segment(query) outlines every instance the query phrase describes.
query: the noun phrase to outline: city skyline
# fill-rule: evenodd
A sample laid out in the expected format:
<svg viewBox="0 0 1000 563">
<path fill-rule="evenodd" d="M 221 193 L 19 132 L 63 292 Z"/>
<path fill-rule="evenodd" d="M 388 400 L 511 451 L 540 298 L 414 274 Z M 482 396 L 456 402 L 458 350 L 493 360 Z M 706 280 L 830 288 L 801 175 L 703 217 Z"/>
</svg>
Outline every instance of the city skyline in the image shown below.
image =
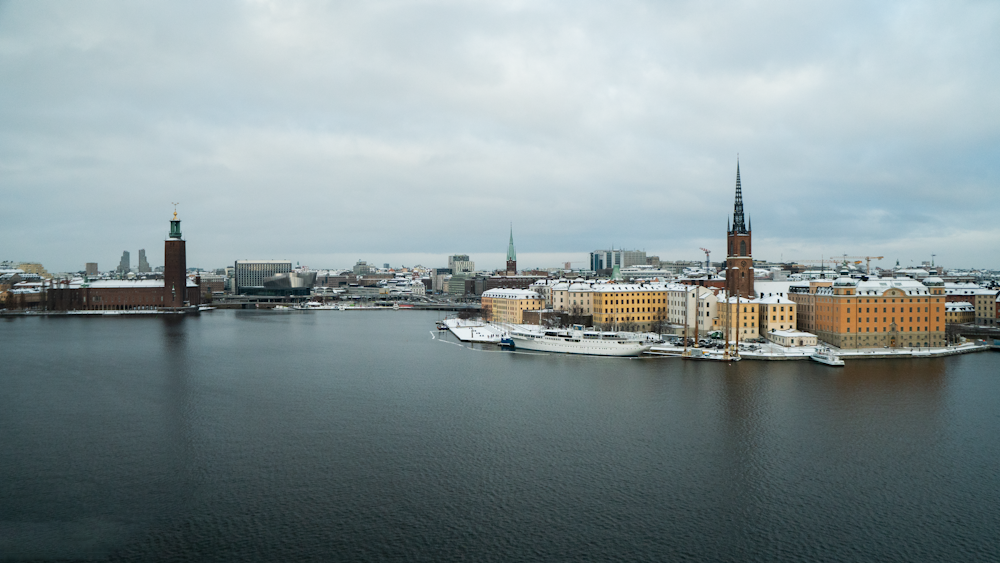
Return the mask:
<svg viewBox="0 0 1000 563">
<path fill-rule="evenodd" d="M 725 257 L 723 225 L 729 215 L 738 153 L 748 214 L 757 220 L 753 257 L 772 261 L 850 255 L 884 255 L 880 267 L 917 265 L 930 258 L 949 268 L 1000 268 L 996 156 L 1000 139 L 999 62 L 995 60 L 1000 7 L 987 3 L 894 3 L 831 6 L 662 4 L 394 5 L 233 4 L 210 7 L 181 3 L 124 7 L 41 3 L 0 5 L 0 75 L 6 85 L 0 109 L 0 181 L 8 200 L 0 213 L 5 259 L 42 261 L 50 271 L 82 271 L 85 262 L 116 263 L 123 248 L 157 248 L 173 200 L 194 244 L 187 263 L 213 269 L 243 258 L 287 258 L 315 267 L 348 267 L 357 261 L 442 267 L 451 253 L 469 254 L 480 269 L 502 268 L 511 220 L 521 268 L 587 262 L 590 250 L 609 247 L 639 249 L 667 260 L 702 260 L 705 246 L 716 262 Z M 160 265 L 163 257 L 153 250 L 149 264 Z"/>
</svg>

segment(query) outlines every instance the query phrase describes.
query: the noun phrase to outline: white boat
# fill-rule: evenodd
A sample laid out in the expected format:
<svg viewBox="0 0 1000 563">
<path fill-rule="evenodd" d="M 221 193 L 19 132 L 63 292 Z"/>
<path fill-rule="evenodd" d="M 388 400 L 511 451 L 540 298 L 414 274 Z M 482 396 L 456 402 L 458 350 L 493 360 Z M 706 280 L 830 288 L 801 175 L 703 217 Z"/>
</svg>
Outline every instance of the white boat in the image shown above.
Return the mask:
<svg viewBox="0 0 1000 563">
<path fill-rule="evenodd" d="M 613 332 L 588 331 L 577 325 L 569 330 L 546 330 L 538 332 L 523 330 L 510 330 L 509 335 L 509 345 L 516 350 L 522 350 L 604 356 L 639 356 L 652 347 L 650 343 Z"/>
<path fill-rule="evenodd" d="M 211 306 L 203 305 L 202 305 L 198 307 L 198 311 L 200 312 L 211 311 L 216 310 L 216 308 Z"/>
<path fill-rule="evenodd" d="M 295 306 L 296 309 L 303 310 L 335 310 L 339 308 L 334 305 L 327 305 L 323 303 L 315 301 L 310 301 L 301 305 Z"/>
<path fill-rule="evenodd" d="M 845 365 L 845 362 L 837 356 L 832 353 L 829 349 L 817 349 L 817 351 L 809 356 L 811 360 L 827 365 L 840 367 Z"/>
</svg>

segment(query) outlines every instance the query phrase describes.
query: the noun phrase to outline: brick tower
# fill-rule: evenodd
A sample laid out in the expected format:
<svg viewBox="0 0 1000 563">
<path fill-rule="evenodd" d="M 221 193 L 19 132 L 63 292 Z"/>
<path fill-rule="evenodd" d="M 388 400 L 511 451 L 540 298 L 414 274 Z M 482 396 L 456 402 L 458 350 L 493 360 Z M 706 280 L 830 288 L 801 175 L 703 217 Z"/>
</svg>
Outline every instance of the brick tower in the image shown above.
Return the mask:
<svg viewBox="0 0 1000 563">
<path fill-rule="evenodd" d="M 164 263 L 164 286 L 163 307 L 183 307 L 187 298 L 186 283 L 187 279 L 186 272 L 186 257 L 185 242 L 181 236 L 180 222 L 175 209 L 173 218 L 170 222 L 170 233 L 165 242 Z"/>
<path fill-rule="evenodd" d="M 736 192 L 733 218 L 731 227 L 727 224 L 726 290 L 730 296 L 738 295 L 746 299 L 755 298 L 751 241 L 751 230 L 749 220 L 745 225 L 739 165 L 738 161 L 736 179 Z"/>
</svg>

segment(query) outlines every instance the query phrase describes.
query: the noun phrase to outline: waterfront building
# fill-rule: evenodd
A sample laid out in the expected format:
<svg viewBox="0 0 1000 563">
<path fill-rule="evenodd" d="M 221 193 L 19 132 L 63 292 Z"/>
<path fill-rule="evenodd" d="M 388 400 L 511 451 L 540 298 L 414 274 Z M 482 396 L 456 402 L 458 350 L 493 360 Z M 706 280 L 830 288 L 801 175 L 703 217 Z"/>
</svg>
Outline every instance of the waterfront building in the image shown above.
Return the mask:
<svg viewBox="0 0 1000 563">
<path fill-rule="evenodd" d="M 122 274 L 127 274 L 130 270 L 130 254 L 127 250 L 123 252 L 118 266 L 115 271 Z"/>
<path fill-rule="evenodd" d="M 99 275 L 98 263 L 93 262 L 89 262 L 85 264 L 85 274 L 89 276 L 94 276 Z"/>
<path fill-rule="evenodd" d="M 512 231 L 512 225 L 511 227 L 510 236 L 506 260 L 506 275 L 513 276 L 517 274 L 516 252 L 513 240 Z"/>
<path fill-rule="evenodd" d="M 164 278 L 148 280 L 101 280 L 89 281 L 80 279 L 45 282 L 41 289 L 41 301 L 46 309 L 58 311 L 75 310 L 103 310 L 118 311 L 142 309 L 180 308 L 187 306 L 196 306 L 201 303 L 200 276 L 190 280 L 186 272 L 186 245 L 181 232 L 180 223 L 175 210 L 168 236 L 164 244 Z"/>
<path fill-rule="evenodd" d="M 974 304 L 963 301 L 945 302 L 945 320 L 946 324 L 963 324 L 976 322 L 976 313 Z"/>
<path fill-rule="evenodd" d="M 148 273 L 152 271 L 146 257 L 146 253 L 144 249 L 140 249 L 138 256 L 138 273 Z"/>
<path fill-rule="evenodd" d="M 524 312 L 544 309 L 545 305 L 544 298 L 536 292 L 525 289 L 493 289 L 484 292 L 481 299 L 482 309 L 487 320 L 493 322 L 520 324 L 524 324 Z"/>
<path fill-rule="evenodd" d="M 473 261 L 471 261 L 469 255 L 459 254 L 461 255 L 452 255 L 448 257 L 448 268 L 454 273 L 471 273 L 475 271 L 475 266 Z"/>
<path fill-rule="evenodd" d="M 801 331 L 815 333 L 816 331 L 816 313 L 815 294 L 819 288 L 832 286 L 833 282 L 829 280 L 812 280 L 808 282 L 796 282 L 789 285 L 788 290 L 787 297 L 796 304 L 796 313 L 797 317 L 796 328 Z"/>
<path fill-rule="evenodd" d="M 591 292 L 591 307 L 595 326 L 610 329 L 626 329 L 640 331 L 647 331 L 666 322 L 668 302 L 668 288 L 662 284 L 641 284 L 607 283 L 594 285 Z"/>
<path fill-rule="evenodd" d="M 747 299 L 755 298 L 754 283 L 754 275 L 752 253 L 752 229 L 749 221 L 744 221 L 744 212 L 739 165 L 738 161 L 736 175 L 736 188 L 734 210 L 731 228 L 727 219 L 727 247 L 726 272 L 726 291 L 729 296 L 737 296 Z"/>
<path fill-rule="evenodd" d="M 447 284 L 452 274 L 452 270 L 449 268 L 435 268 L 431 270 L 431 292 L 445 292 L 448 288 Z"/>
<path fill-rule="evenodd" d="M 792 329 L 790 330 L 779 330 L 765 333 L 768 339 L 776 344 L 787 347 L 815 346 L 818 344 L 817 335 Z"/>
<path fill-rule="evenodd" d="M 739 296 L 724 297 L 718 304 L 718 313 L 713 319 L 713 330 L 723 331 L 723 337 L 731 341 L 744 341 L 760 337 L 759 326 L 759 320 L 760 306 L 757 300 L 751 299 L 744 299 Z"/>
<path fill-rule="evenodd" d="M 359 259 L 353 267 L 353 273 L 358 276 L 365 275 L 372 273 L 372 268 L 366 262 Z"/>
<path fill-rule="evenodd" d="M 558 311 L 577 311 L 581 315 L 591 315 L 593 312 L 593 292 L 594 284 L 576 281 L 572 282 L 563 280 L 551 286 L 551 309 Z"/>
<path fill-rule="evenodd" d="M 817 281 L 811 282 L 808 293 L 795 293 L 796 285 L 788 296 L 799 305 L 799 330 L 805 330 L 803 320 L 808 313 L 815 328 L 814 332 L 820 340 L 841 348 L 904 347 L 936 347 L 945 345 L 945 304 L 944 283 L 940 278 L 928 277 L 923 283 L 909 278 L 872 278 L 864 281 L 842 276 L 828 286 Z"/>
<path fill-rule="evenodd" d="M 759 306 L 759 330 L 760 334 L 766 335 L 772 332 L 792 330 L 796 329 L 796 303 L 785 297 L 778 295 L 773 295 L 767 297 L 759 298 L 757 302 Z"/>
<path fill-rule="evenodd" d="M 997 323 L 996 305 L 999 292 L 995 289 L 980 289 L 975 292 L 975 300 L 974 304 L 975 310 L 975 324 L 982 326 L 988 326 L 993 327 L 998 326 Z"/>
<path fill-rule="evenodd" d="M 243 287 L 263 287 L 265 279 L 283 273 L 288 273 L 292 271 L 292 262 L 288 260 L 236 260 L 234 266 L 234 294 L 240 294 Z"/>
</svg>

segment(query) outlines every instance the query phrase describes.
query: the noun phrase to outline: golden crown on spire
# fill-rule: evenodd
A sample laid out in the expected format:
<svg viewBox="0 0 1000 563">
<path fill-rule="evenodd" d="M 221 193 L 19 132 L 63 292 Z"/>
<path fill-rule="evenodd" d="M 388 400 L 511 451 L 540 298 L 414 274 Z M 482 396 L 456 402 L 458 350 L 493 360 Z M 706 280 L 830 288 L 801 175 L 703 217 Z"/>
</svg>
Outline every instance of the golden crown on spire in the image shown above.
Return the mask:
<svg viewBox="0 0 1000 563">
<path fill-rule="evenodd" d="M 173 206 L 174 204 L 173 220 L 177 220 L 177 212 L 176 207 L 178 204 L 178 202 L 172 202 Z"/>
</svg>

